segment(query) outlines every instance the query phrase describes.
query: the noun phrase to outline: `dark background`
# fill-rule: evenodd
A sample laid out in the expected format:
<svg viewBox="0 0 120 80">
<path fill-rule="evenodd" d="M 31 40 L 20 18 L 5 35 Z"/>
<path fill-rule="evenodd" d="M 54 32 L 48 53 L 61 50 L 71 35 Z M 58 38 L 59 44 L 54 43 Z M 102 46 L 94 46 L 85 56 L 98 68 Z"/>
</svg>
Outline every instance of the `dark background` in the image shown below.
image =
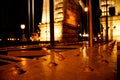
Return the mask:
<svg viewBox="0 0 120 80">
<path fill-rule="evenodd" d="M 0 37 L 5 38 L 6 38 L 12 34 L 12 36 L 17 37 L 19 37 L 21 33 L 20 24 L 24 24 L 26 25 L 26 29 L 25 30 L 27 34 L 28 32 L 28 0 L 0 0 Z M 35 9 L 34 12 L 35 10 L 34 14 L 35 16 L 34 15 L 35 21 L 35 29 L 36 29 L 38 24 L 41 20 L 42 4 L 42 0 L 33 0 L 35 1 L 34 4 Z"/>
</svg>

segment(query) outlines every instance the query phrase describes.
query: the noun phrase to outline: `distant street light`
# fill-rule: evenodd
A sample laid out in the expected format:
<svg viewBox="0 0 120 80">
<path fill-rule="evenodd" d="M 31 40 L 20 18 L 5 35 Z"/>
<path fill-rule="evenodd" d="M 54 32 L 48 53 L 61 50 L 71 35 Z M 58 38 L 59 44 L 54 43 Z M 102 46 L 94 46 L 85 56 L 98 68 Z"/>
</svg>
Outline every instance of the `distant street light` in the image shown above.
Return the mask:
<svg viewBox="0 0 120 80">
<path fill-rule="evenodd" d="M 86 12 L 88 12 L 88 7 L 85 7 L 84 10 Z"/>
<path fill-rule="evenodd" d="M 23 31 L 25 28 L 25 24 L 21 24 L 21 26 L 20 26 Z"/>
<path fill-rule="evenodd" d="M 25 24 L 21 24 L 20 27 L 22 30 L 22 35 L 21 42 L 26 42 L 27 40 L 25 36 L 24 30 L 25 28 Z"/>
</svg>

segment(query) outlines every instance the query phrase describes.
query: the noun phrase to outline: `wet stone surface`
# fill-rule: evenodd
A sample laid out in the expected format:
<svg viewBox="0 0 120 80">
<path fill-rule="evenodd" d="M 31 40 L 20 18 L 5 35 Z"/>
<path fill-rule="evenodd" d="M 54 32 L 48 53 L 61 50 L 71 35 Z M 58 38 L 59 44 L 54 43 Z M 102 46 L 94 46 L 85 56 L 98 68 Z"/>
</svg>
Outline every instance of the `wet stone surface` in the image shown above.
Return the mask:
<svg viewBox="0 0 120 80">
<path fill-rule="evenodd" d="M 47 48 L 46 51 L 48 54 L 48 55 L 41 57 L 37 57 L 30 59 L 23 58 L 22 61 L 4 65 L 2 66 L 0 66 L 0 80 L 117 80 L 117 48 L 115 43 L 113 46 L 112 42 L 108 44 L 95 45 L 95 47 L 90 48 L 86 46 L 77 46 L 77 48 L 75 49 L 64 50 L 58 51 L 54 49 L 49 49 L 47 52 Z M 110 50 L 110 55 L 108 55 L 108 54 Z M 31 53 L 34 54 L 34 53 L 35 52 Z M 40 54 L 39 52 L 38 54 Z M 101 55 L 103 56 L 100 56 Z"/>
</svg>

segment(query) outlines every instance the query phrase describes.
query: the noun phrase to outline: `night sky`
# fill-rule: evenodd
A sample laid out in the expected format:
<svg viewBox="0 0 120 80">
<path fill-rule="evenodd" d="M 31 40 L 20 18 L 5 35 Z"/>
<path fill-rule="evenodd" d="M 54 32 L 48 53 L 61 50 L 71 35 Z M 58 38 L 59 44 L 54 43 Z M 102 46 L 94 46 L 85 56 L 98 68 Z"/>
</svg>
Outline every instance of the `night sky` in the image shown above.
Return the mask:
<svg viewBox="0 0 120 80">
<path fill-rule="evenodd" d="M 25 24 L 26 26 L 26 34 L 28 31 L 28 3 L 27 1 L 29 0 L 0 0 L 0 38 L 1 36 L 4 37 L 9 35 L 7 34 L 14 34 L 14 36 L 17 36 L 21 34 L 20 24 Z M 35 13 L 34 19 L 35 17 L 35 23 L 34 21 L 35 25 L 35 29 L 36 29 L 38 24 L 41 20 L 42 4 L 42 0 L 35 0 L 35 5 L 34 3 L 35 7 L 35 10 L 34 15 Z"/>
</svg>

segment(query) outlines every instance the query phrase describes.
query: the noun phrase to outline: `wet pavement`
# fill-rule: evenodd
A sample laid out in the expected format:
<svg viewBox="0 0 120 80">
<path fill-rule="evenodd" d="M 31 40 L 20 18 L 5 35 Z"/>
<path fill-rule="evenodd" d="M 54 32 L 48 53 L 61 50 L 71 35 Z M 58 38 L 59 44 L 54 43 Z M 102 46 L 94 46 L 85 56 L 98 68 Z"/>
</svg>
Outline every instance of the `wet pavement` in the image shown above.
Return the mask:
<svg viewBox="0 0 120 80">
<path fill-rule="evenodd" d="M 117 43 L 111 42 L 110 41 L 107 45 L 106 43 L 98 44 L 95 45 L 91 48 L 87 46 L 89 45 L 78 46 L 80 45 L 72 46 L 74 45 L 64 46 L 56 46 L 49 49 L 47 48 L 42 48 L 41 52 L 37 51 L 36 52 L 34 51 L 31 52 L 27 51 L 28 52 L 20 51 L 16 52 L 16 56 L 17 55 L 23 54 L 27 53 L 27 55 L 32 54 L 40 55 L 41 54 L 47 54 L 47 55 L 40 57 L 35 56 L 35 57 L 31 59 L 29 58 L 22 58 L 17 57 L 18 60 L 18 58 L 21 60 L 18 62 L 12 62 L 14 61 L 8 62 L 10 64 L 6 64 L 1 66 L 0 67 L 0 80 L 117 80 Z M 7 55 L 10 57 L 14 55 L 15 55 L 14 51 L 12 54 L 12 52 Z M 2 55 L 1 57 L 3 57 Z M 7 63 L 7 61 L 5 62 Z M 66 48 L 68 49 L 65 49 Z M 11 54 L 13 55 L 10 55 Z"/>
</svg>

